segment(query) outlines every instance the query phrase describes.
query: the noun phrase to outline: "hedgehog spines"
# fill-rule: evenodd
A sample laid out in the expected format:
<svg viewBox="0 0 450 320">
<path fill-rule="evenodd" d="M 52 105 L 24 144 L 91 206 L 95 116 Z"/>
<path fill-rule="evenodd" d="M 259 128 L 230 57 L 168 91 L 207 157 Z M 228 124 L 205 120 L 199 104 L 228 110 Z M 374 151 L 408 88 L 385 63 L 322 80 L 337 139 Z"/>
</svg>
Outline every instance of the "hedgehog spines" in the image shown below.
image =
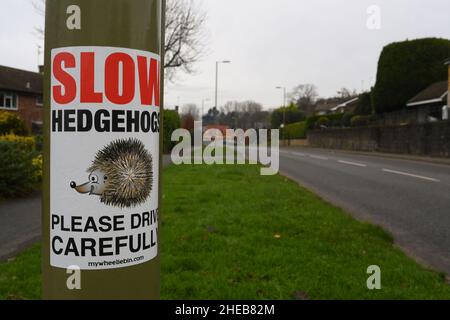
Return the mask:
<svg viewBox="0 0 450 320">
<path fill-rule="evenodd" d="M 101 198 L 101 202 L 110 205 L 122 208 L 127 207 L 134 207 L 145 202 L 150 195 L 153 184 L 153 160 L 151 155 L 145 148 L 144 144 L 138 139 L 131 138 L 129 139 L 120 139 L 113 142 L 97 153 L 95 160 L 89 169 L 91 172 L 99 170 L 107 175 L 108 183 Z"/>
</svg>

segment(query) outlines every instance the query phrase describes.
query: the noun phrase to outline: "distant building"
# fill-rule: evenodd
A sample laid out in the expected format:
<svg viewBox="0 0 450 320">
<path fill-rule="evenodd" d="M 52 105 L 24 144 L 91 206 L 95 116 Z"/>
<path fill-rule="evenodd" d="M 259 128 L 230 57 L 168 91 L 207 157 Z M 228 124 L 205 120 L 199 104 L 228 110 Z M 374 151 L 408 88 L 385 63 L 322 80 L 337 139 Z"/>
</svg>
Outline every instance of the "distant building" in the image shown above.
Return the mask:
<svg viewBox="0 0 450 320">
<path fill-rule="evenodd" d="M 43 74 L 2 66 L 0 66 L 0 110 L 5 110 L 18 113 L 25 122 L 28 128 L 34 132 L 40 132 L 42 127 L 43 115 Z"/>
<path fill-rule="evenodd" d="M 227 130 L 231 128 L 230 127 L 226 125 L 208 125 L 203 128 L 203 141 L 205 142 L 209 142 L 216 139 L 216 135 L 219 131 L 220 132 L 222 136 L 222 140 L 226 140 L 226 136 Z"/>
<path fill-rule="evenodd" d="M 324 102 L 320 102 L 316 104 L 315 109 L 315 115 L 320 116 L 325 116 L 332 113 L 332 109 L 336 107 L 339 104 L 337 103 L 331 103 L 326 101 Z"/>
<path fill-rule="evenodd" d="M 322 99 L 318 100 L 315 106 L 315 116 L 325 116 L 331 114 L 343 112 L 347 112 L 350 107 L 356 107 L 352 104 L 359 98 L 356 98 L 349 100 L 351 98 L 344 99 L 335 97 L 335 98 Z"/>
<path fill-rule="evenodd" d="M 443 108 L 447 103 L 448 91 L 448 81 L 440 81 L 432 84 L 420 92 L 406 103 L 408 108 L 416 111 L 417 115 L 417 122 L 422 123 L 428 122 L 434 120 L 442 120 Z"/>
<path fill-rule="evenodd" d="M 336 113 L 353 113 L 355 110 L 359 100 L 358 96 L 354 98 L 352 98 L 347 101 L 344 102 L 331 109 L 331 112 Z"/>
</svg>

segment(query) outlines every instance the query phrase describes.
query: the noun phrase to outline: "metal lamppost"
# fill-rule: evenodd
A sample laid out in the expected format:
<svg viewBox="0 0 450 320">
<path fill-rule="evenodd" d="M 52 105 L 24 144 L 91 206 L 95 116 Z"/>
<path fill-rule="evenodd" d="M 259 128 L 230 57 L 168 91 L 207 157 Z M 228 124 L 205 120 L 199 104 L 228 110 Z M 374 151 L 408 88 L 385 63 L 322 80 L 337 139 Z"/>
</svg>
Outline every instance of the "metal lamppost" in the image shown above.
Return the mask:
<svg viewBox="0 0 450 320">
<path fill-rule="evenodd" d="M 277 85 L 276 89 L 283 90 L 283 106 L 282 104 L 283 110 L 283 123 L 282 127 L 283 131 L 283 140 L 285 140 L 285 136 L 286 118 L 286 87 L 278 86 Z"/>
<path fill-rule="evenodd" d="M 215 107 L 218 108 L 218 78 L 219 68 L 219 64 L 228 64 L 232 62 L 228 60 L 223 60 L 225 61 L 216 61 L 216 75 L 215 92 Z"/>
</svg>

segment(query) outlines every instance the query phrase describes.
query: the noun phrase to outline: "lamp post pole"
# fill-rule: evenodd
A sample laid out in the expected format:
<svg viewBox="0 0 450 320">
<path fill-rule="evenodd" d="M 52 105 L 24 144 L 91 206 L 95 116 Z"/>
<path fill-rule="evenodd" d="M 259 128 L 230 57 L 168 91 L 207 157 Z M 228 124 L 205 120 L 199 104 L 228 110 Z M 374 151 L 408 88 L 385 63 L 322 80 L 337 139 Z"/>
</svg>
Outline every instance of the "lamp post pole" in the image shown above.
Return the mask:
<svg viewBox="0 0 450 320">
<path fill-rule="evenodd" d="M 283 110 L 283 140 L 285 140 L 285 136 L 286 118 L 286 87 L 278 86 L 277 85 L 276 89 L 283 90 L 283 100 L 282 104 Z"/>
<path fill-rule="evenodd" d="M 163 109 L 164 60 L 165 10 L 166 0 L 46 0 L 44 95 L 44 145 L 42 227 L 42 298 L 53 300 L 158 300 L 160 295 L 159 217 L 161 200 L 162 136 L 159 132 Z M 133 114 L 133 119 L 120 119 L 112 117 L 95 126 L 92 120 L 98 112 L 106 116 L 116 111 Z M 152 114 L 145 133 L 144 126 L 148 122 L 138 121 L 144 113 Z M 84 120 L 74 116 L 82 110 Z M 129 180 L 123 180 L 124 174 L 128 175 Z M 150 90 L 146 89 L 149 83 L 153 84 Z M 120 190 L 117 186 L 128 184 Z"/>
<path fill-rule="evenodd" d="M 228 64 L 232 62 L 228 60 L 223 60 L 225 61 L 216 61 L 216 71 L 215 88 L 215 107 L 218 108 L 218 86 L 219 68 L 219 64 Z"/>
</svg>

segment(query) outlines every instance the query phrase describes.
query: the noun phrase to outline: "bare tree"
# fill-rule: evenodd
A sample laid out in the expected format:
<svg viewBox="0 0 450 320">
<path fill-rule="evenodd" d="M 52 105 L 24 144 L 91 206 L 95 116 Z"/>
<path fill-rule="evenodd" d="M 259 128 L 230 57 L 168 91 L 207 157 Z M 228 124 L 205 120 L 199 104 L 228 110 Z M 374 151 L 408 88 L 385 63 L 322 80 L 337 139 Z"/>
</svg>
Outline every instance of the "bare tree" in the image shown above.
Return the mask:
<svg viewBox="0 0 450 320">
<path fill-rule="evenodd" d="M 195 120 L 199 120 L 200 118 L 200 111 L 196 104 L 186 104 L 182 109 L 182 115 L 188 115 L 192 116 Z"/>
<path fill-rule="evenodd" d="M 174 79 L 176 72 L 181 71 L 189 74 L 195 72 L 194 65 L 206 55 L 207 39 L 207 32 L 205 31 L 206 13 L 191 0 L 166 0 L 166 17 L 165 62 L 164 66 L 166 73 L 166 78 L 170 80 Z M 43 16 L 45 15 L 45 0 L 31 0 L 34 8 L 36 12 Z M 38 36 L 42 39 L 44 36 L 44 29 L 42 25 L 36 28 Z"/>
<path fill-rule="evenodd" d="M 353 91 L 347 88 L 343 87 L 337 93 L 340 98 L 345 99 L 346 99 L 357 96 L 357 93 L 355 89 Z"/>
<path fill-rule="evenodd" d="M 293 88 L 293 89 L 289 95 L 291 102 L 296 104 L 298 108 L 307 114 L 308 116 L 313 114 L 314 104 L 318 96 L 317 89 L 314 84 L 302 84 Z"/>
<path fill-rule="evenodd" d="M 166 50 L 165 62 L 166 74 L 169 79 L 173 79 L 176 70 L 181 70 L 187 73 L 194 73 L 194 64 L 200 60 L 206 53 L 206 41 L 207 37 L 204 27 L 206 20 L 206 13 L 196 6 L 192 0 L 167 0 L 166 19 L 166 31 L 165 52 Z"/>
<path fill-rule="evenodd" d="M 292 102 L 297 102 L 301 100 L 307 103 L 313 104 L 318 96 L 317 89 L 317 87 L 313 84 L 302 84 L 292 88 L 294 89 L 290 92 L 289 97 Z"/>
</svg>

